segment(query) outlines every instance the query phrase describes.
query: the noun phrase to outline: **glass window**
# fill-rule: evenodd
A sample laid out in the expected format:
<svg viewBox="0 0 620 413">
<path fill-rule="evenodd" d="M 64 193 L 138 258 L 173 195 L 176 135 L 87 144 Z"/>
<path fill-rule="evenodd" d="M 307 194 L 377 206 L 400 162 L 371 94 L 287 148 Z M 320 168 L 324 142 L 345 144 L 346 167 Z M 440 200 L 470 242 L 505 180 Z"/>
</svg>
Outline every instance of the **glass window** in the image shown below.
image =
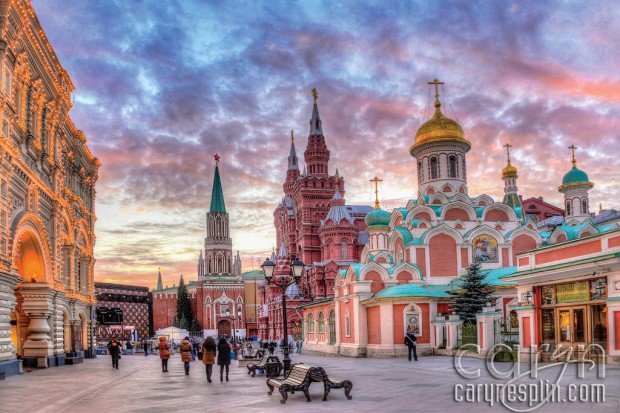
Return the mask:
<svg viewBox="0 0 620 413">
<path fill-rule="evenodd" d="M 604 348 L 606 348 L 607 338 L 607 328 L 606 305 L 596 305 L 592 307 L 592 343 L 601 345 Z"/>
<path fill-rule="evenodd" d="M 567 201 L 566 204 L 566 215 L 571 215 L 571 206 L 570 201 Z"/>
<path fill-rule="evenodd" d="M 311 313 L 308 317 L 308 331 L 312 333 L 315 331 L 314 319 L 312 314 Z"/>
<path fill-rule="evenodd" d="M 431 179 L 437 179 L 438 177 L 438 170 L 437 159 L 438 158 L 434 157 L 430 159 L 431 171 Z"/>
<path fill-rule="evenodd" d="M 324 333 L 325 331 L 325 322 L 323 312 L 320 312 L 318 318 L 319 329 L 318 329 L 320 333 Z"/>
<path fill-rule="evenodd" d="M 559 322 L 560 341 L 565 342 L 570 341 L 571 337 L 570 324 L 570 310 L 562 310 L 558 312 L 559 317 L 558 324 Z"/>
<path fill-rule="evenodd" d="M 582 201 L 582 214 L 586 214 L 588 213 L 587 200 L 584 198 Z"/>
<path fill-rule="evenodd" d="M 585 308 L 573 309 L 573 322 L 574 342 L 580 343 L 581 342 L 585 342 Z"/>
<path fill-rule="evenodd" d="M 455 156 L 451 155 L 449 159 L 449 173 L 451 178 L 455 178 L 456 176 L 456 160 Z"/>
<path fill-rule="evenodd" d="M 542 324 L 542 339 L 543 343 L 555 343 L 555 334 L 554 309 L 543 309 L 542 312 L 541 322 Z"/>
</svg>

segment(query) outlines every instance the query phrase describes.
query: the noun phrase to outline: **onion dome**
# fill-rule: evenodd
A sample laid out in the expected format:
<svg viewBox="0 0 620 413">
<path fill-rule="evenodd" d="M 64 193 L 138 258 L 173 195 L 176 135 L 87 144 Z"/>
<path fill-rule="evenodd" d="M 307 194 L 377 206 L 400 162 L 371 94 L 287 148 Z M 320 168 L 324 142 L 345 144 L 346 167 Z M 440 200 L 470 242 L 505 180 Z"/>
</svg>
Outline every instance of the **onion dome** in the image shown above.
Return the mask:
<svg viewBox="0 0 620 413">
<path fill-rule="evenodd" d="M 512 165 L 511 166 L 510 151 L 511 145 L 507 143 L 507 144 L 503 146 L 506 147 L 507 153 L 507 165 L 502 171 L 502 176 L 505 178 L 516 176 L 517 176 L 517 168 Z"/>
<path fill-rule="evenodd" d="M 440 109 L 441 105 L 437 87 L 438 84 L 444 84 L 436 80 L 430 84 L 435 84 L 436 90 L 435 112 L 432 118 L 423 124 L 417 131 L 415 137 L 414 145 L 410 149 L 410 153 L 422 145 L 427 143 L 444 141 L 459 142 L 464 143 L 467 147 L 467 151 L 471 146 L 470 142 L 464 138 L 464 133 L 461 127 L 455 120 L 445 117 Z"/>
<path fill-rule="evenodd" d="M 569 171 L 569 172 L 565 174 L 562 181 L 562 185 L 569 185 L 585 183 L 586 184 L 590 183 L 588 176 L 585 172 L 579 169 L 575 166 Z"/>
<path fill-rule="evenodd" d="M 386 211 L 379 208 L 375 208 L 375 209 L 365 216 L 365 221 L 368 227 L 373 226 L 389 226 L 391 219 L 390 214 Z"/>
<path fill-rule="evenodd" d="M 568 148 L 572 150 L 572 162 L 573 166 L 571 170 L 565 174 L 562 180 L 562 185 L 558 188 L 561 190 L 567 187 L 581 185 L 592 187 L 594 186 L 592 182 L 589 181 L 589 177 L 585 172 L 581 170 L 576 167 L 576 161 L 574 153 L 574 149 L 578 149 L 572 145 Z"/>
</svg>

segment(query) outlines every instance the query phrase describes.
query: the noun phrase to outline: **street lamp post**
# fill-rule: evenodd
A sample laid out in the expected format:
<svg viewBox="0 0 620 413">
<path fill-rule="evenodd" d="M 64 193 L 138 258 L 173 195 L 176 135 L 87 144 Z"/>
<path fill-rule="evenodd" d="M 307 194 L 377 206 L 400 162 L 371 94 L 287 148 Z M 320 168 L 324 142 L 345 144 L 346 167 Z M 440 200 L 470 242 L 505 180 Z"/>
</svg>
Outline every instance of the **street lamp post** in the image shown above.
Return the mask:
<svg viewBox="0 0 620 413">
<path fill-rule="evenodd" d="M 286 288 L 300 280 L 304 270 L 305 265 L 301 260 L 297 259 L 290 265 L 291 273 L 292 271 L 293 280 L 287 283 L 284 277 L 280 277 L 277 281 L 272 279 L 275 267 L 275 263 L 268 259 L 261 265 L 263 273 L 268 284 L 273 284 L 279 287 L 282 291 L 283 330 L 284 338 L 283 343 L 284 349 L 284 356 L 283 361 L 284 369 L 284 373 L 290 371 L 291 360 L 289 354 L 287 323 L 286 294 Z"/>
<path fill-rule="evenodd" d="M 231 314 L 229 309 L 227 308 L 225 312 L 226 317 L 230 318 L 232 319 L 233 323 L 233 341 L 237 342 L 236 341 L 237 337 L 236 336 L 236 325 L 235 321 L 237 320 L 241 321 L 242 313 L 241 307 L 237 309 L 237 317 L 233 316 L 231 317 Z"/>
</svg>

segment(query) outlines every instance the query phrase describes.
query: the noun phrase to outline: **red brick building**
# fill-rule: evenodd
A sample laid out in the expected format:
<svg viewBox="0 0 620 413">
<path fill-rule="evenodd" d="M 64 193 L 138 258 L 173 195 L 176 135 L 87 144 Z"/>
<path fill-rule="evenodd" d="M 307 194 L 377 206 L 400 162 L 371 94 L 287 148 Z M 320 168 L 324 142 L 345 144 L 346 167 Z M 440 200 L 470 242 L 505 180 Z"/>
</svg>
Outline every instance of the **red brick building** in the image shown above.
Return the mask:
<svg viewBox="0 0 620 413">
<path fill-rule="evenodd" d="M 563 216 L 565 211 L 562 209 L 544 201 L 543 197 L 532 197 L 521 201 L 522 202 L 524 214 L 536 222 L 539 222 L 554 216 Z"/>
</svg>

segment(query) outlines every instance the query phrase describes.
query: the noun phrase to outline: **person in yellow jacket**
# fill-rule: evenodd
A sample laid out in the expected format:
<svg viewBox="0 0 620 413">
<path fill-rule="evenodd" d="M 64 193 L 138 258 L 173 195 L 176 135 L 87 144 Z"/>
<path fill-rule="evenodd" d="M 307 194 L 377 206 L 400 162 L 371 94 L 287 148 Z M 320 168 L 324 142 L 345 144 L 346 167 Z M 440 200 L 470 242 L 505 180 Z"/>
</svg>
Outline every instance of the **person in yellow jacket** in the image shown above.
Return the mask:
<svg viewBox="0 0 620 413">
<path fill-rule="evenodd" d="M 189 337 L 185 337 L 181 343 L 180 348 L 181 358 L 185 368 L 185 374 L 189 376 L 190 364 L 192 360 L 192 346 L 189 340 Z"/>
</svg>

